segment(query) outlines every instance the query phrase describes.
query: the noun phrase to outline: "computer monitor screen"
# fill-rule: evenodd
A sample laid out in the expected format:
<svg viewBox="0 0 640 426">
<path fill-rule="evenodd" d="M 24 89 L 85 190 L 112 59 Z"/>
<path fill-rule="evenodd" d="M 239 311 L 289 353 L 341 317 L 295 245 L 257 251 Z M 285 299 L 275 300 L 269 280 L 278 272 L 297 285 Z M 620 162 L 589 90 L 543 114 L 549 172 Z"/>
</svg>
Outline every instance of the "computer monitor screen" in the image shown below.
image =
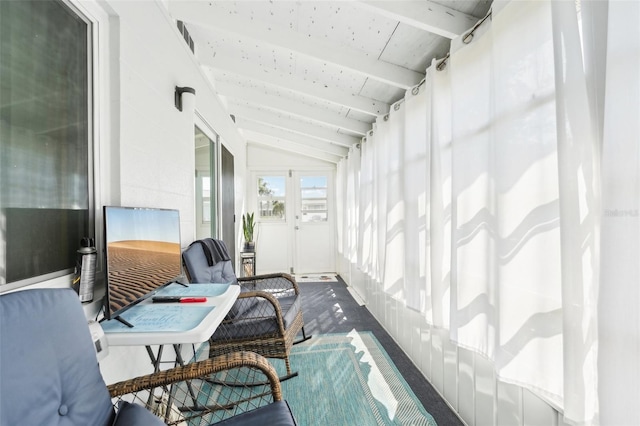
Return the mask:
<svg viewBox="0 0 640 426">
<path fill-rule="evenodd" d="M 105 303 L 105 319 L 115 318 L 126 309 L 153 294 L 159 288 L 177 280 L 181 275 L 180 221 L 178 210 L 147 208 L 104 206 L 104 226 L 105 230 L 107 283 Z"/>
</svg>

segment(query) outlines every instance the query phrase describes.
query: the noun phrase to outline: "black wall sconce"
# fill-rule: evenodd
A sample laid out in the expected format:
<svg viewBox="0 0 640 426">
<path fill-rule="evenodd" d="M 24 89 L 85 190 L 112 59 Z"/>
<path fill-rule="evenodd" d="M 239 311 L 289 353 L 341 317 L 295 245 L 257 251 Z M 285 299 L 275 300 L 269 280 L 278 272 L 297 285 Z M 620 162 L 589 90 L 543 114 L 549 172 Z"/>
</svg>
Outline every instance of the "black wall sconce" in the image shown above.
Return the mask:
<svg viewBox="0 0 640 426">
<path fill-rule="evenodd" d="M 174 103 L 176 108 L 181 111 L 183 110 L 182 105 L 182 94 L 185 93 L 189 93 L 195 95 L 195 89 L 191 87 L 182 87 L 176 86 L 175 88 L 174 99 Z"/>
</svg>

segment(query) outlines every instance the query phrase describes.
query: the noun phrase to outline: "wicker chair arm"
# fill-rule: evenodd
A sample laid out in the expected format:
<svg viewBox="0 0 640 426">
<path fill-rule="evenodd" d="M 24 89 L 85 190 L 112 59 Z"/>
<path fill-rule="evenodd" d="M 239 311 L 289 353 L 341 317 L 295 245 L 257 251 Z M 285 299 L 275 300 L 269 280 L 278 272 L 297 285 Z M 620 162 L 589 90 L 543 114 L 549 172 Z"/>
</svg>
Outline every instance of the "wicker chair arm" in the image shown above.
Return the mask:
<svg viewBox="0 0 640 426">
<path fill-rule="evenodd" d="M 263 356 L 252 352 L 243 351 L 226 354 L 201 361 L 143 376 L 109 385 L 108 389 L 112 398 L 144 390 L 170 385 L 177 382 L 199 379 L 204 379 L 211 374 L 239 367 L 251 367 L 261 370 L 267 378 L 269 382 L 274 401 L 280 401 L 282 396 L 279 378 L 275 370 Z"/>
<path fill-rule="evenodd" d="M 274 273 L 272 274 L 266 274 L 248 277 L 242 277 L 237 279 L 239 284 L 245 287 L 254 289 L 267 291 L 272 288 L 277 287 L 279 291 L 283 288 L 287 290 L 293 289 L 296 295 L 300 295 L 299 287 L 295 279 L 292 275 L 284 273 Z M 277 281 L 277 286 L 272 285 Z"/>
</svg>

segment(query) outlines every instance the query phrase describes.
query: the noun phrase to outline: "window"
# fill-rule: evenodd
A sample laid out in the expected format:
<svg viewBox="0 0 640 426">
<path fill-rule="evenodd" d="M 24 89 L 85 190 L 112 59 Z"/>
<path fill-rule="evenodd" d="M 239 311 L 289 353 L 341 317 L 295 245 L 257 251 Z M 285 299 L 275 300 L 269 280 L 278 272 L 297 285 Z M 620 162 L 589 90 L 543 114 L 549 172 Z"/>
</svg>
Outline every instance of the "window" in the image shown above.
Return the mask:
<svg viewBox="0 0 640 426">
<path fill-rule="evenodd" d="M 259 215 L 260 219 L 285 221 L 286 205 L 285 201 L 286 193 L 286 181 L 284 176 L 262 176 L 257 178 L 258 206 Z"/>
<path fill-rule="evenodd" d="M 75 263 L 75 252 L 83 236 L 94 237 L 92 210 L 92 147 L 91 98 L 90 23 L 61 1 L 33 2 L 12 2 L 0 2 L 0 181 L 0 210 L 1 236 L 0 267 L 3 271 L 0 281 L 7 289 L 70 273 Z"/>
<path fill-rule="evenodd" d="M 301 221 L 304 222 L 326 222 L 328 218 L 327 187 L 327 176 L 308 176 L 300 178 Z"/>
</svg>

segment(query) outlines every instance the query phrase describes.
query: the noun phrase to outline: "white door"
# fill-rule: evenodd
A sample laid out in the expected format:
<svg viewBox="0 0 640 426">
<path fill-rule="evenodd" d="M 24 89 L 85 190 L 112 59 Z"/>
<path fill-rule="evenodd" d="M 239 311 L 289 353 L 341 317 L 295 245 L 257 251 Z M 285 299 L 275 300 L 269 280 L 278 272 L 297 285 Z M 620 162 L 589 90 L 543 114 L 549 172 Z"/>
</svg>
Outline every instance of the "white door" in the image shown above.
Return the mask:
<svg viewBox="0 0 640 426">
<path fill-rule="evenodd" d="M 281 272 L 296 273 L 319 273 L 335 271 L 335 225 L 333 195 L 333 171 L 298 172 L 286 171 L 276 172 L 252 172 L 248 212 L 254 211 L 257 223 L 256 242 L 256 270 L 258 274 Z"/>
<path fill-rule="evenodd" d="M 335 271 L 335 220 L 332 200 L 333 174 L 326 171 L 321 172 L 297 172 L 293 173 L 294 183 L 295 211 L 294 230 L 295 247 L 294 258 L 294 269 L 296 273 L 319 273 Z"/>
</svg>

